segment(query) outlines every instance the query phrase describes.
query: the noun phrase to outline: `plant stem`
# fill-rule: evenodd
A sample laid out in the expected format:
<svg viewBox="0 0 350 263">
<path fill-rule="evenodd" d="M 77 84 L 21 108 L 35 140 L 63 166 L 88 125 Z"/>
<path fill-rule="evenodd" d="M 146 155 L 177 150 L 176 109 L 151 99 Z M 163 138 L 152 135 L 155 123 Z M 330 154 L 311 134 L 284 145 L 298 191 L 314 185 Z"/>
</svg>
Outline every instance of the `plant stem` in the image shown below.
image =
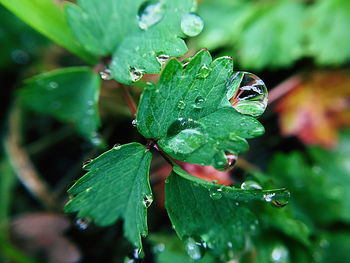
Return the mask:
<svg viewBox="0 0 350 263">
<path fill-rule="evenodd" d="M 272 89 L 269 93 L 268 105 L 269 104 L 271 104 L 282 97 L 289 92 L 294 88 L 299 85 L 302 81 L 302 77 L 299 73 L 298 75 L 295 75 L 287 79 Z"/>
<path fill-rule="evenodd" d="M 122 92 L 126 100 L 126 102 L 130 110 L 130 111 L 134 118 L 136 118 L 137 108 L 136 104 L 130 94 L 128 88 L 127 89 L 124 85 L 120 85 L 121 89 Z"/>
</svg>

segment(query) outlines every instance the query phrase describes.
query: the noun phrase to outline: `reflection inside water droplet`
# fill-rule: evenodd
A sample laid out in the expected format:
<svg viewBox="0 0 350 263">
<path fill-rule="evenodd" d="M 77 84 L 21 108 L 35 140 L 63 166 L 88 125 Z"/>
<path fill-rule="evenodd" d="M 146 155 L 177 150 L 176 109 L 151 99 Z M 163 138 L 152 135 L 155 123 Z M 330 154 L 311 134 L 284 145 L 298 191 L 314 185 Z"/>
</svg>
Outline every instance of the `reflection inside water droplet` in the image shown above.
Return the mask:
<svg viewBox="0 0 350 263">
<path fill-rule="evenodd" d="M 199 78 L 203 78 L 201 79 L 207 78 L 211 71 L 211 69 L 205 64 L 204 64 L 199 71 L 196 76 Z"/>
<path fill-rule="evenodd" d="M 199 16 L 195 14 L 190 13 L 185 15 L 184 15 L 181 20 L 181 28 L 184 34 L 191 37 L 197 36 L 202 30 L 204 25 L 203 21 Z"/>
<path fill-rule="evenodd" d="M 88 228 L 90 221 L 88 218 L 79 218 L 76 220 L 76 224 L 80 230 L 86 230 Z"/>
<path fill-rule="evenodd" d="M 93 160 L 94 159 L 90 159 L 85 161 L 84 160 L 82 167 L 84 169 L 85 169 L 87 165 L 91 163 Z"/>
<path fill-rule="evenodd" d="M 232 153 L 227 152 L 225 153 L 221 151 L 214 155 L 212 164 L 216 170 L 223 171 L 231 169 L 235 164 L 238 156 L 236 155 L 238 154 Z"/>
<path fill-rule="evenodd" d="M 102 80 L 111 80 L 112 78 L 112 73 L 110 69 L 106 68 L 105 70 L 104 68 L 104 71 L 99 72 L 99 74 Z"/>
<path fill-rule="evenodd" d="M 214 200 L 218 200 L 222 198 L 222 190 L 223 186 L 219 187 L 220 188 L 216 187 L 212 187 L 209 191 L 209 194 L 210 198 Z"/>
<path fill-rule="evenodd" d="M 144 71 L 140 69 L 136 69 L 135 67 L 130 67 L 130 75 L 133 82 L 135 82 L 139 80 L 143 75 L 143 73 Z"/>
<path fill-rule="evenodd" d="M 184 237 L 183 241 L 184 243 L 187 254 L 194 260 L 198 260 L 202 258 L 205 252 L 205 250 L 207 246 L 205 242 L 199 237 L 195 236 L 190 236 L 192 237 Z"/>
<path fill-rule="evenodd" d="M 245 72 L 237 72 L 231 77 L 227 83 L 227 97 L 233 107 L 239 112 L 246 115 L 250 115 L 254 117 L 258 117 L 262 115 L 266 108 L 267 104 L 267 89 L 263 81 L 259 78 L 253 74 Z"/>
<path fill-rule="evenodd" d="M 161 64 L 164 64 L 169 58 L 169 56 L 165 55 L 159 55 L 158 54 L 157 59 Z"/>
<path fill-rule="evenodd" d="M 150 27 L 157 23 L 163 18 L 165 11 L 165 4 L 158 1 L 145 1 L 140 7 L 138 11 L 137 17 L 139 26 L 142 30 L 146 30 Z"/>
<path fill-rule="evenodd" d="M 138 124 L 136 119 L 135 118 L 132 122 L 132 126 L 137 127 Z"/>
<path fill-rule="evenodd" d="M 143 200 L 143 202 L 146 208 L 147 208 L 152 204 L 153 200 L 153 195 L 151 194 L 149 194 L 145 196 Z"/>
</svg>

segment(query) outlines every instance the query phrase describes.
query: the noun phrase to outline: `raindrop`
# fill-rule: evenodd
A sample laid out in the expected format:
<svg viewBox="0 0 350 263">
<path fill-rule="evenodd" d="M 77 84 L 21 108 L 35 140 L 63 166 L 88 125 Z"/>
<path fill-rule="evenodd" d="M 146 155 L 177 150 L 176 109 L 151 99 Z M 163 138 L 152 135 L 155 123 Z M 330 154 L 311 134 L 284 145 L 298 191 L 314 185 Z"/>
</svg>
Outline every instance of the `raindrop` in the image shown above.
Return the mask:
<svg viewBox="0 0 350 263">
<path fill-rule="evenodd" d="M 157 58 L 160 63 L 163 64 L 169 59 L 169 56 L 162 54 L 163 55 L 158 55 Z"/>
<path fill-rule="evenodd" d="M 146 208 L 147 208 L 152 204 L 153 200 L 153 195 L 151 194 L 149 194 L 145 196 L 143 200 L 143 202 Z"/>
<path fill-rule="evenodd" d="M 262 188 L 257 182 L 250 180 L 248 180 L 244 182 L 241 185 L 241 189 L 246 190 L 262 190 Z"/>
<path fill-rule="evenodd" d="M 249 115 L 254 117 L 258 117 L 262 115 L 266 108 L 268 95 L 266 86 L 262 80 L 253 74 L 246 72 L 236 72 L 229 80 L 227 83 L 227 97 L 233 107 L 239 112 L 245 115 Z"/>
<path fill-rule="evenodd" d="M 88 218 L 79 218 L 76 220 L 76 224 L 80 230 L 86 230 L 88 228 L 90 221 Z"/>
<path fill-rule="evenodd" d="M 210 198 L 214 200 L 218 200 L 222 198 L 222 187 L 224 186 L 219 187 L 221 188 L 213 187 L 209 190 L 209 194 Z"/>
<path fill-rule="evenodd" d="M 138 69 L 134 67 L 130 67 L 130 75 L 133 82 L 135 82 L 139 80 L 143 75 L 143 73 L 144 71 L 140 69 Z"/>
<path fill-rule="evenodd" d="M 197 74 L 196 76 L 199 78 L 203 78 L 201 79 L 207 78 L 211 71 L 211 70 L 205 63 L 200 69 Z"/>
<path fill-rule="evenodd" d="M 140 7 L 138 11 L 137 18 L 139 26 L 142 30 L 146 30 L 150 27 L 159 22 L 163 17 L 165 12 L 165 8 L 164 4 L 158 1 L 145 1 Z"/>
<path fill-rule="evenodd" d="M 99 72 L 99 74 L 102 80 L 111 80 L 112 78 L 112 73 L 110 69 L 107 68 L 103 71 Z"/>
<path fill-rule="evenodd" d="M 203 21 L 198 15 L 190 13 L 187 13 L 189 14 L 184 15 L 181 20 L 181 28 L 184 34 L 191 37 L 197 36 L 202 30 L 204 25 Z"/>
<path fill-rule="evenodd" d="M 138 123 L 136 119 L 135 118 L 132 122 L 132 126 L 137 127 Z"/>
<path fill-rule="evenodd" d="M 144 257 L 144 253 L 142 249 L 143 248 L 136 248 L 135 250 L 134 248 L 133 254 L 133 258 L 137 260 L 142 258 Z"/>
<path fill-rule="evenodd" d="M 196 109 L 200 109 L 203 108 L 203 103 L 204 105 L 205 100 L 202 96 L 198 96 L 195 100 L 195 102 L 194 106 Z"/>
<path fill-rule="evenodd" d="M 205 242 L 198 237 L 194 236 L 190 236 L 192 237 L 186 237 L 183 239 L 184 241 L 186 251 L 189 256 L 194 260 L 198 260 L 202 258 L 205 252 L 206 247 L 207 247 Z"/>
<path fill-rule="evenodd" d="M 185 108 L 186 104 L 184 101 L 180 100 L 177 104 L 177 107 L 182 110 L 183 109 Z"/>
<path fill-rule="evenodd" d="M 113 147 L 114 150 L 119 150 L 121 148 L 121 144 L 115 144 Z"/>
<path fill-rule="evenodd" d="M 58 88 L 58 83 L 53 81 L 51 81 L 50 83 L 49 81 L 48 88 L 48 89 L 53 90 L 57 88 Z"/>
<path fill-rule="evenodd" d="M 272 250 L 271 257 L 274 262 L 288 262 L 288 259 L 289 253 L 286 247 L 285 247 L 281 245 L 278 245 Z"/>
<path fill-rule="evenodd" d="M 85 169 L 93 160 L 94 159 L 90 159 L 88 160 L 83 162 L 82 168 Z"/>
</svg>

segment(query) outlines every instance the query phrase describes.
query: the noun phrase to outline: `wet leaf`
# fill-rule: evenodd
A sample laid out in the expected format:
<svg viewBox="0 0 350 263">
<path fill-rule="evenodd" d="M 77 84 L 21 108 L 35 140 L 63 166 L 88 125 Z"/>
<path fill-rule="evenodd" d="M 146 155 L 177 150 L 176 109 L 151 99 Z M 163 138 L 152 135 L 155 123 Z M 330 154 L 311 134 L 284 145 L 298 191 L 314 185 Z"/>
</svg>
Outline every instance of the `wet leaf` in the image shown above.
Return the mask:
<svg viewBox="0 0 350 263">
<path fill-rule="evenodd" d="M 255 233 L 258 227 L 258 222 L 255 215 L 249 208 L 249 202 L 261 201 L 260 205 L 273 202 L 273 199 L 284 199 L 286 203 L 290 194 L 284 189 L 264 191 L 260 190 L 243 190 L 216 184 L 191 176 L 176 166 L 167 179 L 165 191 L 166 199 L 165 205 L 174 229 L 178 235 L 187 245 L 190 239 L 198 240 L 196 242 L 202 243 L 202 247 L 210 249 L 214 254 L 219 255 L 225 251 L 231 249 L 237 251 L 242 249 L 245 243 L 246 235 Z"/>
<path fill-rule="evenodd" d="M 275 107 L 275 111 L 280 115 L 280 125 L 282 134 L 286 136 L 291 135 L 295 135 L 306 144 L 317 144 L 326 147 L 332 147 L 337 143 L 338 137 L 338 129 L 350 124 L 350 71 L 321 71 L 308 73 L 300 76 L 302 82 L 293 88 L 293 90 L 282 98 Z"/>
<path fill-rule="evenodd" d="M 19 90 L 19 95 L 22 102 L 29 108 L 42 114 L 49 114 L 61 121 L 66 122 L 74 122 L 78 132 L 86 138 L 93 141 L 96 140 L 96 132 L 100 124 L 97 105 L 100 86 L 100 80 L 97 74 L 90 69 L 85 67 L 72 67 L 70 68 L 60 69 L 38 75 L 25 81 L 23 88 Z"/>
<path fill-rule="evenodd" d="M 232 60 L 227 57 L 222 57 L 213 61 L 208 51 L 202 50 L 190 60 L 186 66 L 174 59 L 170 60 L 163 71 L 158 84 L 148 86 L 142 93 L 137 115 L 138 129 L 141 134 L 147 138 L 157 139 L 160 147 L 171 156 L 178 160 L 203 165 L 211 165 L 218 169 L 227 169 L 234 160 L 237 153 L 244 152 L 249 148 L 245 138 L 253 138 L 264 133 L 264 128 L 255 118 L 238 113 L 227 99 L 227 89 L 240 84 L 232 81 L 233 74 L 232 69 Z M 231 162 L 229 156 L 233 157 Z"/>
<path fill-rule="evenodd" d="M 141 235 L 146 236 L 148 232 L 147 227 L 147 207 L 151 204 L 152 194 L 148 179 L 150 163 L 152 156 L 150 152 L 147 152 L 145 147 L 137 143 L 131 143 L 125 145 L 116 147 L 104 153 L 83 167 L 89 172 L 77 181 L 67 192 L 73 197 L 65 206 L 65 212 L 73 213 L 78 212 L 77 217 L 91 219 L 97 224 L 103 226 L 111 225 L 121 217 L 124 221 L 124 234 L 133 245 L 138 248 L 142 248 Z"/>
<path fill-rule="evenodd" d="M 158 61 L 157 56 L 179 56 L 184 54 L 188 50 L 182 38 L 185 36 L 181 28 L 182 17 L 193 11 L 194 5 L 194 0 L 165 0 L 155 1 L 135 0 L 132 4 L 127 0 L 118 1 L 110 0 L 106 0 L 102 2 L 98 0 L 80 0 L 77 5 L 67 3 L 66 12 L 68 23 L 74 34 L 85 49 L 97 55 L 112 55 L 110 67 L 113 77 L 118 81 L 122 83 L 129 84 L 139 79 L 143 73 L 159 73 L 161 69 L 161 63 Z M 193 30 L 197 25 L 195 20 L 191 20 L 186 26 Z"/>
</svg>

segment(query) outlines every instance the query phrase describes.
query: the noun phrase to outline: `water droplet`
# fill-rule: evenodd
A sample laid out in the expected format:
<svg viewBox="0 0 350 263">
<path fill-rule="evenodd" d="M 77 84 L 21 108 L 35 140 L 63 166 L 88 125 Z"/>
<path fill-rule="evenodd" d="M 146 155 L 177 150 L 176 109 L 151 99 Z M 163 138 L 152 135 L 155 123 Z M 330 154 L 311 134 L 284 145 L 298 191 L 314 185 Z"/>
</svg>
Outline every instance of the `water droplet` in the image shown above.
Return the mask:
<svg viewBox="0 0 350 263">
<path fill-rule="evenodd" d="M 133 254 L 133 258 L 137 260 L 142 258 L 144 257 L 144 253 L 142 249 L 143 248 L 136 248 L 135 250 L 134 248 Z"/>
<path fill-rule="evenodd" d="M 262 190 L 262 188 L 257 182 L 250 180 L 248 180 L 244 182 L 241 185 L 241 189 L 248 190 Z"/>
<path fill-rule="evenodd" d="M 49 90 L 53 90 L 57 88 L 58 88 L 58 83 L 53 81 L 51 81 L 50 83 L 49 81 L 48 88 Z"/>
<path fill-rule="evenodd" d="M 138 124 L 136 119 L 135 119 L 132 121 L 132 125 L 135 127 L 137 127 Z"/>
<path fill-rule="evenodd" d="M 76 224 L 80 230 L 86 230 L 88 228 L 90 221 L 88 218 L 79 218 L 76 220 Z"/>
<path fill-rule="evenodd" d="M 151 194 L 149 194 L 145 196 L 143 200 L 143 202 L 146 208 L 147 208 L 152 204 L 153 200 L 153 195 Z"/>
<path fill-rule="evenodd" d="M 88 100 L 87 103 L 90 107 L 91 106 L 93 105 L 93 100 Z"/>
<path fill-rule="evenodd" d="M 133 82 L 135 82 L 139 80 L 143 75 L 143 73 L 144 71 L 140 69 L 136 69 L 135 67 L 130 67 L 130 75 Z"/>
<path fill-rule="evenodd" d="M 227 245 L 229 248 L 232 248 L 233 245 L 232 242 L 228 242 Z"/>
<path fill-rule="evenodd" d="M 231 77 L 227 83 L 227 97 L 233 107 L 239 112 L 243 114 L 248 115 L 255 117 L 260 117 L 266 108 L 268 95 L 266 86 L 262 80 L 253 74 L 245 72 L 237 72 Z"/>
<path fill-rule="evenodd" d="M 183 241 L 184 241 L 186 251 L 189 256 L 194 260 L 198 260 L 202 258 L 205 252 L 206 247 L 206 243 L 198 237 L 196 236 L 193 236 L 189 237 L 184 237 Z"/>
<path fill-rule="evenodd" d="M 279 245 L 277 245 L 272 251 L 271 256 L 272 260 L 276 262 L 289 262 L 288 260 L 289 254 L 288 250 L 285 246 Z"/>
<path fill-rule="evenodd" d="M 102 80 L 111 80 L 112 78 L 112 73 L 110 69 L 106 68 L 105 70 L 104 68 L 104 71 L 99 72 L 99 74 Z"/>
<path fill-rule="evenodd" d="M 165 247 L 166 246 L 162 243 L 160 243 L 156 245 L 153 249 L 154 253 L 160 253 L 164 251 Z"/>
<path fill-rule="evenodd" d="M 160 21 L 163 17 L 165 12 L 165 8 L 164 4 L 159 1 L 145 1 L 140 7 L 138 11 L 137 17 L 139 26 L 142 30 L 146 30 Z"/>
<path fill-rule="evenodd" d="M 226 159 L 227 161 L 224 167 L 225 170 L 227 170 L 231 168 L 235 165 L 237 158 L 238 157 L 237 154 L 232 153 L 228 153 L 228 152 L 224 155 L 226 155 Z"/>
<path fill-rule="evenodd" d="M 213 185 L 214 184 L 218 184 L 217 180 L 212 180 Z"/>
<path fill-rule="evenodd" d="M 82 169 L 85 169 L 93 160 L 94 159 L 90 159 L 88 160 L 83 162 Z"/>
<path fill-rule="evenodd" d="M 163 64 L 169 59 L 169 56 L 162 54 L 163 55 L 158 55 L 157 58 L 160 63 Z"/>
<path fill-rule="evenodd" d="M 273 197 L 277 194 L 274 193 L 270 193 L 272 194 L 264 194 L 263 197 L 266 202 L 271 202 Z"/>
<path fill-rule="evenodd" d="M 205 100 L 202 96 L 199 96 L 195 99 L 194 108 L 199 109 L 203 108 L 203 107 Z"/>
<path fill-rule="evenodd" d="M 121 148 L 121 144 L 115 144 L 113 147 L 114 150 L 119 150 Z"/>
<path fill-rule="evenodd" d="M 185 108 L 186 104 L 184 101 L 180 100 L 177 104 L 177 107 L 182 110 L 183 109 Z"/>
<path fill-rule="evenodd" d="M 235 202 L 235 205 L 238 206 L 240 205 L 239 202 Z"/>
<path fill-rule="evenodd" d="M 197 36 L 202 30 L 204 25 L 203 21 L 198 15 L 191 13 L 187 13 L 189 14 L 184 15 L 181 20 L 181 28 L 184 34 L 191 37 Z"/>
<path fill-rule="evenodd" d="M 204 129 L 200 123 L 190 118 L 179 118 L 169 126 L 169 128 L 167 132 L 167 136 L 164 140 L 160 139 L 158 143 L 163 150 L 167 152 L 172 152 L 176 154 L 188 154 L 194 151 L 203 145 L 206 141 L 206 135 Z"/>
<path fill-rule="evenodd" d="M 203 78 L 201 79 L 207 78 L 211 71 L 211 70 L 205 63 L 198 72 L 196 76 L 199 78 Z"/>
<path fill-rule="evenodd" d="M 214 200 L 218 200 L 222 198 L 222 188 L 223 186 L 219 188 L 215 187 L 213 187 L 209 190 L 209 194 L 210 198 Z"/>
</svg>

